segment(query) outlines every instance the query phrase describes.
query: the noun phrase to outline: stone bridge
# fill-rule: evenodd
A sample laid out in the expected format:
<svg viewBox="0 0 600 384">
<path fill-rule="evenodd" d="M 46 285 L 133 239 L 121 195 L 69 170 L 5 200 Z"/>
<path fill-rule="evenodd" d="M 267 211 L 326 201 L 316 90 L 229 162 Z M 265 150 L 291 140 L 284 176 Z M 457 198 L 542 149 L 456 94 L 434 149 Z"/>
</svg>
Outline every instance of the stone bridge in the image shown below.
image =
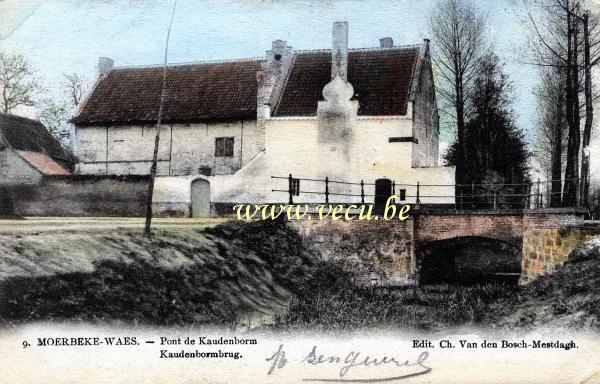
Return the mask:
<svg viewBox="0 0 600 384">
<path fill-rule="evenodd" d="M 500 280 L 525 283 L 541 275 L 551 273 L 566 261 L 574 248 L 600 232 L 599 226 L 585 225 L 584 218 L 585 211 L 577 208 L 549 208 L 549 209 L 492 211 L 488 210 L 467 211 L 447 210 L 415 210 L 410 218 L 404 221 L 358 221 L 304 220 L 291 222 L 308 244 L 315 245 L 324 257 L 333 259 L 348 269 L 356 272 L 361 282 L 369 284 L 394 285 L 447 283 L 470 283 L 480 281 Z"/>
</svg>

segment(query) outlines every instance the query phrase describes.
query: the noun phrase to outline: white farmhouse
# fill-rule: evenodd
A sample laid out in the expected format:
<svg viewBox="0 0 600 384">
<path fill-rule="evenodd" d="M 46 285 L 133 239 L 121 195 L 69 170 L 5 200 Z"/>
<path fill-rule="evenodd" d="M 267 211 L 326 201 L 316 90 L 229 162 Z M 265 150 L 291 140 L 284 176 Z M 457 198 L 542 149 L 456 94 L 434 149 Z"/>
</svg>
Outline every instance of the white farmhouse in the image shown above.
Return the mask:
<svg viewBox="0 0 600 384">
<path fill-rule="evenodd" d="M 333 49 L 302 51 L 294 50 L 284 41 L 276 40 L 264 58 L 170 65 L 167 72 L 167 97 L 165 101 L 154 204 L 160 211 L 182 215 L 215 213 L 233 203 L 288 202 L 288 190 L 292 187 L 295 202 L 320 202 L 324 200 L 325 178 L 331 181 L 327 186 L 332 202 L 361 201 L 363 192 L 365 201 L 373 201 L 373 182 L 381 177 L 394 180 L 398 192 L 408 202 L 415 202 L 417 182 L 425 186 L 420 191 L 422 203 L 453 203 L 454 168 L 438 166 L 439 124 L 428 39 L 422 45 L 394 46 L 391 38 L 381 38 L 379 48 L 348 49 L 348 26 L 345 21 L 333 24 Z M 73 119 L 76 129 L 75 153 L 79 160 L 78 172 L 82 174 L 147 174 L 150 168 L 161 89 L 161 66 L 112 68 L 112 60 L 101 57 L 99 67 L 100 76 L 92 92 Z M 293 182 L 271 176 L 287 177 L 291 174 Z"/>
</svg>

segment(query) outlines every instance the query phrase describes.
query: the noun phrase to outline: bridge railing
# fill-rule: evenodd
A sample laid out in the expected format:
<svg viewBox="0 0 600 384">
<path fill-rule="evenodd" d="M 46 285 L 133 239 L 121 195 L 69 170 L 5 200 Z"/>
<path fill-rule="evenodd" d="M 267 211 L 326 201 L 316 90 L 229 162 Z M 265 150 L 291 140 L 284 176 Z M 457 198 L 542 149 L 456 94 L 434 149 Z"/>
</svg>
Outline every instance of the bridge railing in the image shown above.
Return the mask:
<svg viewBox="0 0 600 384">
<path fill-rule="evenodd" d="M 553 183 L 559 182 L 562 187 L 564 180 L 541 180 L 525 183 L 450 184 L 416 183 L 399 183 L 394 180 L 388 180 L 390 191 L 383 194 L 387 197 L 393 195 L 397 196 L 396 203 L 423 205 L 451 205 L 457 209 L 523 209 L 544 208 L 553 205 L 553 197 L 557 194 L 551 192 Z M 328 177 L 320 178 L 301 178 L 290 174 L 286 176 L 270 176 L 275 182 L 275 187 L 270 191 L 278 193 L 286 193 L 289 204 L 299 203 L 344 204 L 373 204 L 377 197 L 376 182 L 361 180 L 352 182 L 332 179 Z M 561 200 L 563 192 L 558 192 L 557 201 Z"/>
</svg>

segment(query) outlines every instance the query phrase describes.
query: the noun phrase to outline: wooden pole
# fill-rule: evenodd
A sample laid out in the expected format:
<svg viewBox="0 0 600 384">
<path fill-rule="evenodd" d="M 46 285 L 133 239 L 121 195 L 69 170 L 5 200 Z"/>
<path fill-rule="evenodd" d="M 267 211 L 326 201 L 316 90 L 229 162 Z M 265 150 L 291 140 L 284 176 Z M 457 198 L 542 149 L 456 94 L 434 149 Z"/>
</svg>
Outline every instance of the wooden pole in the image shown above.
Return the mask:
<svg viewBox="0 0 600 384">
<path fill-rule="evenodd" d="M 152 163 L 150 171 L 150 178 L 148 190 L 146 209 L 146 216 L 144 232 L 146 236 L 151 236 L 152 204 L 155 179 L 157 171 L 158 151 L 159 150 L 160 134 L 164 104 L 166 96 L 166 89 L 168 54 L 168 50 L 170 35 L 174 17 L 177 1 L 175 0 L 167 33 L 164 56 L 164 61 L 162 79 L 162 88 L 160 97 L 156 131 Z"/>
</svg>

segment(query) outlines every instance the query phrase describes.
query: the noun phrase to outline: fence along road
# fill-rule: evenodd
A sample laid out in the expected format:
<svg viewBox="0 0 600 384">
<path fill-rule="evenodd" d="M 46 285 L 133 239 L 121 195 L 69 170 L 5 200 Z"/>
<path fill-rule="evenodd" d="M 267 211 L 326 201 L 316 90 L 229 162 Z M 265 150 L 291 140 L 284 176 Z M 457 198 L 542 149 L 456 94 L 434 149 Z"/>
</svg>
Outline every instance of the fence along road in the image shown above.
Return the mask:
<svg viewBox="0 0 600 384">
<path fill-rule="evenodd" d="M 428 204 L 436 205 L 435 199 L 454 199 L 454 205 L 456 209 L 491 209 L 495 210 L 508 209 L 533 209 L 550 207 L 550 202 L 552 194 L 551 185 L 556 182 L 564 183 L 565 180 L 547 180 L 543 181 L 539 179 L 535 182 L 522 183 L 476 184 L 422 184 L 418 182 L 414 184 L 403 184 L 389 179 L 390 191 L 387 195 L 398 195 L 397 203 L 422 205 L 424 200 L 434 200 Z M 275 192 L 288 193 L 288 204 L 303 203 L 302 194 L 310 196 L 322 196 L 322 203 L 329 204 L 331 199 L 338 199 L 337 203 L 355 203 L 366 204 L 373 203 L 377 196 L 377 181 L 373 183 L 362 180 L 354 182 L 331 180 L 328 176 L 323 179 L 311 178 L 299 178 L 290 174 L 286 176 L 270 176 L 276 180 L 287 180 L 287 185 L 282 188 L 275 188 L 270 191 Z M 302 190 L 302 181 L 308 182 L 312 185 L 320 185 L 317 190 Z M 447 189 L 450 193 L 446 194 L 433 194 L 428 191 L 441 188 Z M 344 193 L 332 192 L 332 186 L 339 185 L 346 187 Z M 349 192 L 347 188 L 354 188 L 354 192 Z M 581 206 L 581 202 L 578 198 L 577 207 Z"/>
</svg>

